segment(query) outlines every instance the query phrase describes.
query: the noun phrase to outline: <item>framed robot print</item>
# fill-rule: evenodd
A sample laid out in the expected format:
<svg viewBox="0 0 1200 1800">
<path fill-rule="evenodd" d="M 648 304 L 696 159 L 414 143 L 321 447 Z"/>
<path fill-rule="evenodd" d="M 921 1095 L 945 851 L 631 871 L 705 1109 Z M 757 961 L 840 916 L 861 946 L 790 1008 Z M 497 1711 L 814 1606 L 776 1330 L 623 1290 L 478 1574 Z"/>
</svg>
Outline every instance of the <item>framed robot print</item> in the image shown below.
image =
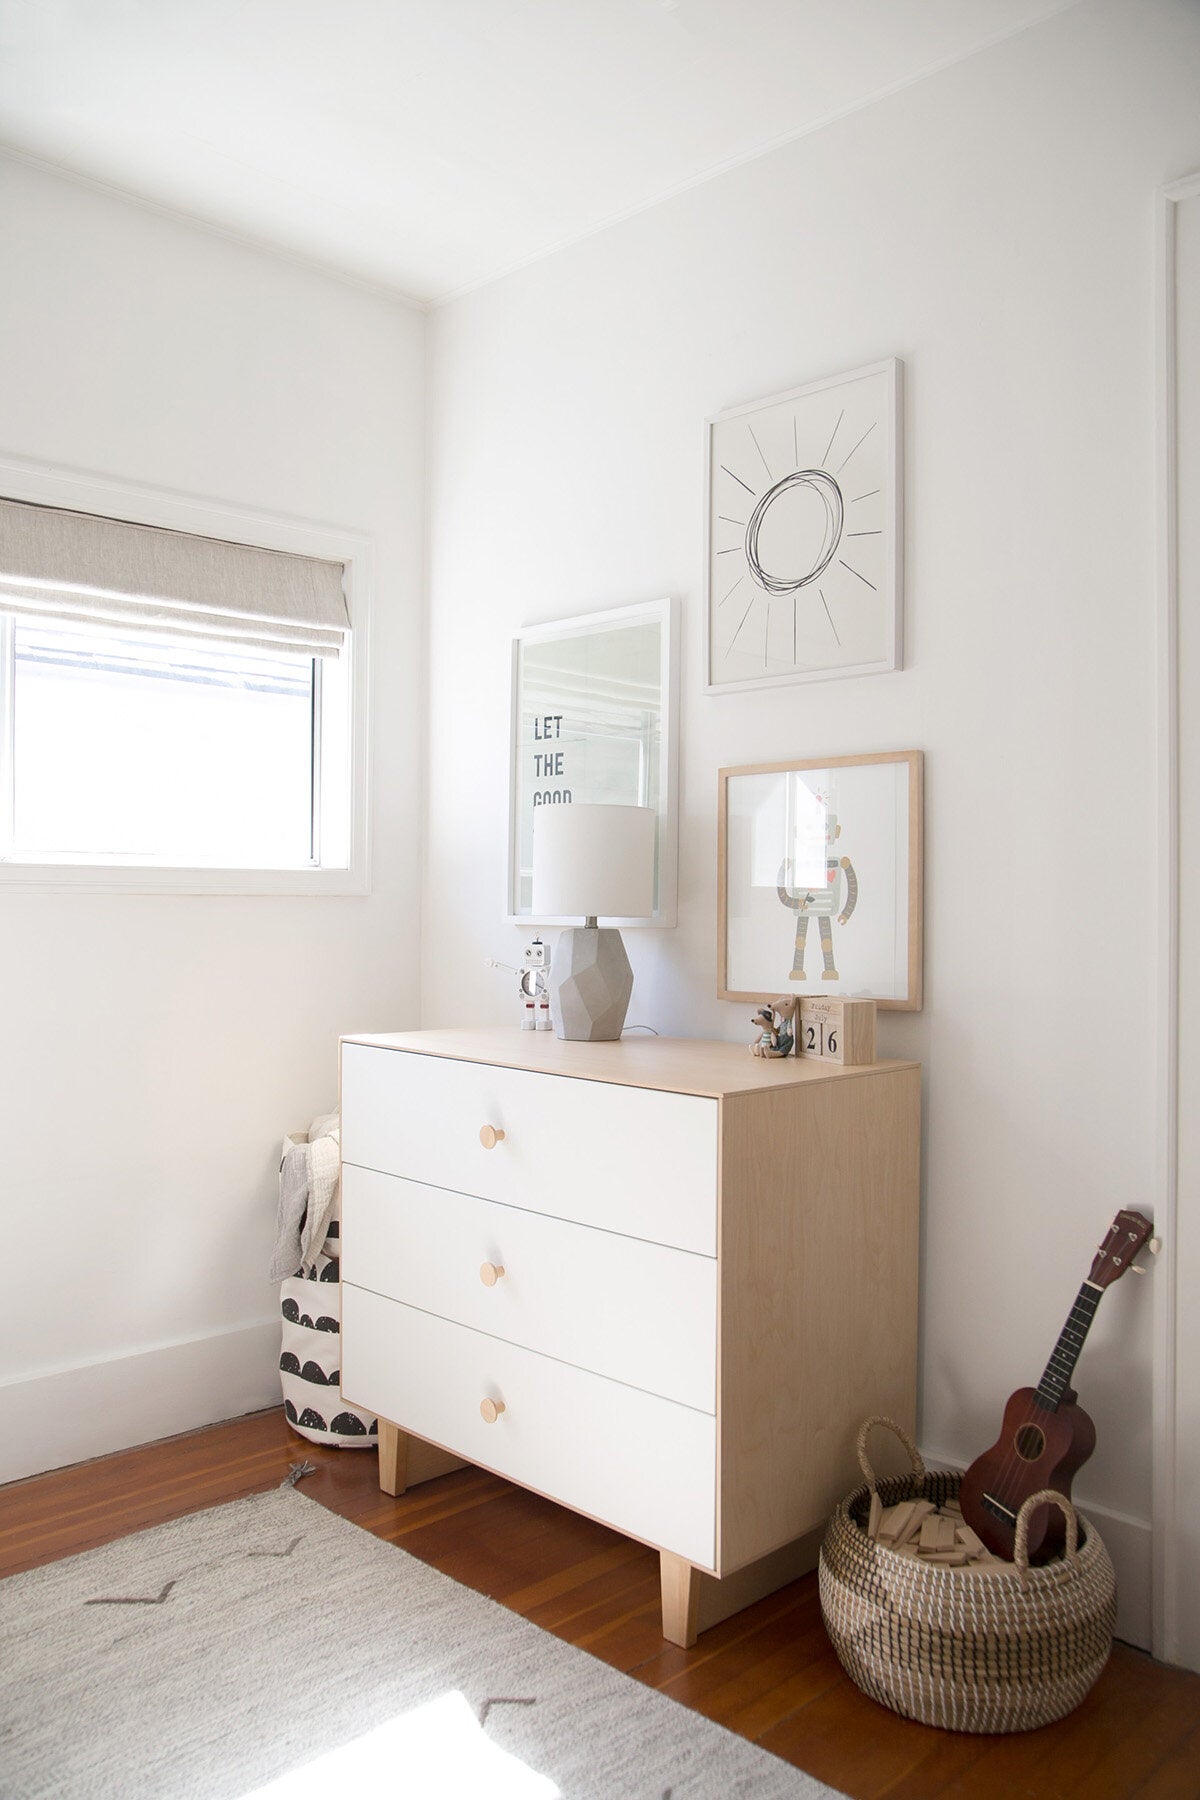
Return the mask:
<svg viewBox="0 0 1200 1800">
<path fill-rule="evenodd" d="M 923 756 L 920 750 L 726 768 L 719 775 L 718 844 L 718 995 L 725 1000 L 758 1001 L 781 995 L 873 998 L 881 1008 L 918 1011 L 922 1001 L 922 852 Z"/>
<path fill-rule="evenodd" d="M 900 362 L 891 359 L 723 413 L 706 422 L 706 566 L 707 690 L 709 694 L 893 670 L 902 667 Z"/>
</svg>

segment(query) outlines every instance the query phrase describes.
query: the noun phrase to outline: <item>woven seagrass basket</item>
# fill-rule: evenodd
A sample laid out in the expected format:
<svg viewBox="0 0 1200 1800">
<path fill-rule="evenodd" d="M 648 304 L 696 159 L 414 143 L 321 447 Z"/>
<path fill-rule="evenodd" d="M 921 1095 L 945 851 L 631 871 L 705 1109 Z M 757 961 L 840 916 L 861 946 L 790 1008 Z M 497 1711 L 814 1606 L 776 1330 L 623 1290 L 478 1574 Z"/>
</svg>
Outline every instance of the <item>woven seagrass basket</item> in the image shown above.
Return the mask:
<svg viewBox="0 0 1200 1800">
<path fill-rule="evenodd" d="M 819 1584 L 824 1622 L 843 1668 L 863 1691 L 895 1712 L 930 1725 L 964 1732 L 1003 1733 L 1030 1730 L 1062 1717 L 1078 1705 L 1099 1676 L 1110 1654 L 1115 1613 L 1115 1575 L 1107 1552 L 1095 1528 L 1079 1518 L 1069 1500 L 1048 1490 L 1027 1499 L 1018 1518 L 1014 1564 L 987 1570 L 930 1565 L 876 1543 L 866 1533 L 871 1494 L 877 1491 L 883 1507 L 922 1497 L 939 1505 L 958 1496 L 960 1476 L 928 1471 L 904 1430 L 888 1419 L 872 1418 L 859 1430 L 858 1455 L 867 1482 L 841 1501 L 828 1526 L 820 1555 Z M 1028 1521 L 1036 1505 L 1057 1502 L 1067 1518 L 1066 1555 L 1041 1567 L 1030 1567 L 1027 1556 Z M 888 1426 L 904 1444 L 914 1466 L 909 1476 L 877 1479 L 866 1455 L 866 1436 L 874 1425 Z"/>
</svg>

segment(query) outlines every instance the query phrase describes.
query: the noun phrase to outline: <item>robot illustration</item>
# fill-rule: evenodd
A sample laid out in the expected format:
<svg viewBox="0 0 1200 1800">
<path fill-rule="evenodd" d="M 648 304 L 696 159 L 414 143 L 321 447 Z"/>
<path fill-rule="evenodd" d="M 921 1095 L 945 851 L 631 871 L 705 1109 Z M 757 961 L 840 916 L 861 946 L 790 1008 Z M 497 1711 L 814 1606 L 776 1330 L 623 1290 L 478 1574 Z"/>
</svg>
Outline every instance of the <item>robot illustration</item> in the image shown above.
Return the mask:
<svg viewBox="0 0 1200 1800">
<path fill-rule="evenodd" d="M 789 979 L 799 981 L 807 980 L 804 963 L 808 923 L 812 916 L 818 920 L 824 966 L 822 980 L 833 981 L 840 979 L 834 958 L 832 923 L 835 916 L 839 925 L 845 925 L 854 911 L 858 896 L 858 878 L 849 857 L 836 858 L 834 846 L 841 829 L 834 814 L 826 813 L 825 829 L 826 884 L 822 887 L 795 888 L 791 885 L 792 865 L 787 859 L 781 865 L 777 890 L 780 902 L 797 914 L 793 964 Z"/>
</svg>

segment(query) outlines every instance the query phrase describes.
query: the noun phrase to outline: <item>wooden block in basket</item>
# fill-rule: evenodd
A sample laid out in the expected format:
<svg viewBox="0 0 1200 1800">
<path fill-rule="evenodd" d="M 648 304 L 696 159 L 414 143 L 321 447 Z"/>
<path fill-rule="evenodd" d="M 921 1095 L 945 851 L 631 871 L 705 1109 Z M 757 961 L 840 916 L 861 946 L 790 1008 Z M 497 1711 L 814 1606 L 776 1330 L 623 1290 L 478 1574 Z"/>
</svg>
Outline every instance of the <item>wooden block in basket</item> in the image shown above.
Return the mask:
<svg viewBox="0 0 1200 1800">
<path fill-rule="evenodd" d="M 876 1002 L 872 999 L 814 996 L 801 998 L 799 1006 L 799 1025 L 796 1042 L 797 1054 L 822 1057 L 826 1060 L 849 1066 L 872 1064 L 876 1061 Z"/>
</svg>

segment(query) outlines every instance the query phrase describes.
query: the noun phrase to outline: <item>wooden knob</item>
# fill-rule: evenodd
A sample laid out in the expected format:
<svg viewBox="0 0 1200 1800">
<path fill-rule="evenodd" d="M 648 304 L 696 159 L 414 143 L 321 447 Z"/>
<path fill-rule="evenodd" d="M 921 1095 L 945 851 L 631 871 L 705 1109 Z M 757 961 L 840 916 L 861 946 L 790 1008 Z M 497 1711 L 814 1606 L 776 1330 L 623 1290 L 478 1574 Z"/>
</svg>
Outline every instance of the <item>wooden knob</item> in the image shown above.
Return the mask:
<svg viewBox="0 0 1200 1800">
<path fill-rule="evenodd" d="M 480 1279 L 485 1286 L 492 1287 L 505 1275 L 505 1269 L 503 1265 L 496 1265 L 490 1262 L 484 1262 L 480 1268 Z"/>
<path fill-rule="evenodd" d="M 479 1139 L 484 1148 L 491 1149 L 504 1140 L 505 1136 L 504 1130 L 490 1125 L 485 1125 L 480 1128 Z"/>
<path fill-rule="evenodd" d="M 502 1400 L 494 1400 L 486 1398 L 480 1402 L 480 1412 L 484 1421 L 490 1424 L 494 1424 L 506 1409 L 505 1404 Z"/>
</svg>

